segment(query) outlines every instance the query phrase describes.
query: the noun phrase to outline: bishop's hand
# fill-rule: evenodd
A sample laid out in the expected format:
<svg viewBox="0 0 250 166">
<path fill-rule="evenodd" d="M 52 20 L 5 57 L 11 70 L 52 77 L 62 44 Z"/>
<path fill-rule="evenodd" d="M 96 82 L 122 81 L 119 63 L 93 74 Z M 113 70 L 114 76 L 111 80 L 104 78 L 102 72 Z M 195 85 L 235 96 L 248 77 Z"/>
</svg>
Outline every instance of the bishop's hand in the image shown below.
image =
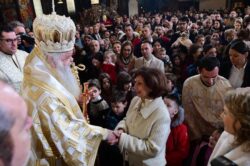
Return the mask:
<svg viewBox="0 0 250 166">
<path fill-rule="evenodd" d="M 108 144 L 113 145 L 117 144 L 119 141 L 119 136 L 121 135 L 117 135 L 114 131 L 110 130 L 108 130 L 108 136 L 106 140 Z"/>
</svg>

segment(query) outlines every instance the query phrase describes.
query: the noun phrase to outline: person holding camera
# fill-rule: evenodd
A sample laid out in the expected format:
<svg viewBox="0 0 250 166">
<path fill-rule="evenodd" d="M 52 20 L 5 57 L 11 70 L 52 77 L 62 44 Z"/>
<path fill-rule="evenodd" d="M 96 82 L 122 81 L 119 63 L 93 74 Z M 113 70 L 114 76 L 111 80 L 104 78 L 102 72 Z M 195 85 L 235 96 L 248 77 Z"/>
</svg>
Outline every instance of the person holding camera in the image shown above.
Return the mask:
<svg viewBox="0 0 250 166">
<path fill-rule="evenodd" d="M 25 51 L 28 53 L 29 53 L 33 50 L 35 43 L 35 39 L 26 33 L 26 32 L 24 24 L 18 21 L 13 21 L 8 24 L 14 29 L 14 30 L 17 36 L 17 39 L 18 49 Z"/>
<path fill-rule="evenodd" d="M 250 165 L 250 122 L 249 124 L 250 118 L 250 88 L 239 88 L 235 90 L 231 90 L 226 93 L 225 100 L 224 110 L 221 114 L 221 118 L 223 119 L 224 125 L 224 131 L 220 137 L 209 160 L 208 166 L 222 166 L 227 164 L 224 163 L 228 163 L 227 165 L 231 165 L 248 166 Z"/>
</svg>

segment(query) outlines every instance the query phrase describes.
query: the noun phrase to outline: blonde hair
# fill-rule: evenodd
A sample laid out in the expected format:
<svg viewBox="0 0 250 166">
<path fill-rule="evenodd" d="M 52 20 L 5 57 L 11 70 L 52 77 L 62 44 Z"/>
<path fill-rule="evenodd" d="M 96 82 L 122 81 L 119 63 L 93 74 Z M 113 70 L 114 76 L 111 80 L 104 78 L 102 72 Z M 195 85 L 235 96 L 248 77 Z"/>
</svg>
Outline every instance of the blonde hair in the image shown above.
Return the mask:
<svg viewBox="0 0 250 166">
<path fill-rule="evenodd" d="M 225 104 L 229 110 L 233 115 L 235 119 L 234 124 L 233 122 L 233 127 L 235 131 L 235 140 L 233 144 L 237 146 L 242 145 L 243 145 L 243 150 L 247 152 L 250 152 L 250 136 L 249 138 L 250 132 L 250 88 L 239 88 L 235 90 L 231 90 L 226 93 L 225 100 Z M 236 129 L 236 123 L 239 122 L 241 126 L 239 129 Z"/>
<path fill-rule="evenodd" d="M 115 53 L 113 51 L 109 50 L 107 51 L 105 51 L 104 55 L 104 59 L 108 57 L 108 56 L 112 56 L 110 57 L 115 56 Z"/>
</svg>

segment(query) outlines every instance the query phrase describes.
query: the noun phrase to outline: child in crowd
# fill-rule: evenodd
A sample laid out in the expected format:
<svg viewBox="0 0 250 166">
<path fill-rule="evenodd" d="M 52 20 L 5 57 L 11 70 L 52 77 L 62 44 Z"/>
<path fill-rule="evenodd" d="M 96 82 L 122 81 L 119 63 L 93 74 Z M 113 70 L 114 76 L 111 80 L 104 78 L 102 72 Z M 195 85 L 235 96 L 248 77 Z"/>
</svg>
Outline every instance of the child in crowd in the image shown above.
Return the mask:
<svg viewBox="0 0 250 166">
<path fill-rule="evenodd" d="M 101 97 L 101 89 L 100 82 L 96 79 L 91 79 L 93 80 L 89 80 L 88 89 L 90 100 L 87 106 L 88 116 L 89 116 L 90 124 L 99 126 L 104 127 L 105 121 L 106 116 L 109 110 L 109 106 L 107 102 Z"/>
<path fill-rule="evenodd" d="M 127 107 L 125 108 L 125 112 L 127 112 L 128 108 L 129 105 L 133 97 L 135 96 L 135 92 L 132 87 L 132 78 L 129 73 L 128 73 L 124 71 L 123 71 L 119 73 L 117 77 L 117 83 L 115 89 L 116 90 L 124 92 L 126 95 L 126 99 L 128 103 Z"/>
<path fill-rule="evenodd" d="M 174 53 L 173 53 L 172 57 L 173 69 L 173 73 L 177 76 L 178 76 L 179 79 L 181 76 L 181 66 L 182 62 L 180 56 L 178 52 Z"/>
<path fill-rule="evenodd" d="M 208 139 L 204 137 L 196 147 L 195 147 L 192 157 L 191 165 L 189 166 L 207 166 L 209 159 L 218 140 L 220 136 L 224 129 L 221 127 L 220 127 L 212 133 L 212 134 Z"/>
<path fill-rule="evenodd" d="M 101 73 L 98 78 L 99 81 L 101 86 L 101 95 L 106 102 L 110 105 L 111 105 L 111 99 L 112 95 L 109 94 L 112 94 L 112 89 L 113 85 L 110 77 L 108 73 Z"/>
<path fill-rule="evenodd" d="M 167 141 L 166 148 L 166 155 L 167 165 L 170 166 L 182 166 L 184 162 L 188 155 L 189 149 L 189 138 L 187 130 L 187 125 L 183 124 L 184 118 L 184 112 L 183 108 L 179 105 L 179 100 L 176 96 L 172 95 L 164 95 L 163 98 L 164 102 L 168 108 L 169 113 L 171 118 L 171 131 Z"/>
<path fill-rule="evenodd" d="M 110 110 L 106 118 L 106 125 L 105 127 L 109 129 L 114 130 L 116 126 L 120 121 L 121 120 L 125 117 L 125 109 L 127 105 L 126 93 L 125 93 L 121 91 L 116 91 L 114 90 L 113 94 L 112 92 L 111 102 L 111 106 L 112 110 Z"/>
<path fill-rule="evenodd" d="M 123 92 L 119 91 L 115 91 L 112 93 L 111 104 L 112 110 L 110 110 L 106 118 L 106 122 L 105 127 L 111 130 L 114 130 L 117 125 L 125 116 L 125 109 L 127 105 L 126 94 Z M 111 146 L 106 143 L 107 142 L 102 142 L 99 151 L 100 165 L 103 166 L 122 166 L 123 164 L 123 158 L 121 153 L 118 147 L 114 145 L 115 146 Z"/>
<path fill-rule="evenodd" d="M 173 65 L 169 57 L 166 53 L 166 49 L 162 47 L 163 48 L 159 48 L 158 52 L 159 52 L 157 56 L 157 58 L 158 58 L 164 62 L 165 73 L 172 73 L 173 67 Z"/>
<path fill-rule="evenodd" d="M 112 60 L 112 56 L 115 56 L 115 53 L 112 51 L 106 51 L 104 54 L 104 61 L 101 68 L 102 70 L 102 72 L 108 73 L 111 79 L 113 84 L 117 83 L 116 82 L 116 69 L 115 65 Z"/>
<path fill-rule="evenodd" d="M 92 64 L 92 66 L 87 70 L 91 70 L 91 77 L 89 78 L 98 78 L 99 74 L 101 73 L 101 69 L 103 61 L 103 57 L 102 53 L 98 53 L 94 55 L 91 62 Z"/>
<path fill-rule="evenodd" d="M 167 81 L 167 85 L 166 90 L 167 88 L 168 95 L 172 95 L 176 97 L 180 102 L 181 100 L 181 95 L 178 89 L 176 84 L 177 78 L 174 74 L 170 73 L 167 73 L 166 75 Z"/>
</svg>

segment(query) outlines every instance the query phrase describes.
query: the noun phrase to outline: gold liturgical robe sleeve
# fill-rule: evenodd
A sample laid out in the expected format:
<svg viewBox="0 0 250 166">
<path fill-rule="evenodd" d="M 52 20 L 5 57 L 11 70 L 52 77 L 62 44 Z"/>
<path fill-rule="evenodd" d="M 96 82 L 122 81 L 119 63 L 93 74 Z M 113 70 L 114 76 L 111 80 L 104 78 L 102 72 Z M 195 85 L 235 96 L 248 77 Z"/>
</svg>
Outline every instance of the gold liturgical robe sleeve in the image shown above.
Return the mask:
<svg viewBox="0 0 250 166">
<path fill-rule="evenodd" d="M 50 158 L 49 165 L 59 165 L 57 164 L 52 164 L 50 159 L 54 157 L 58 158 L 62 157 L 64 161 L 67 165 L 74 166 L 93 166 L 95 161 L 96 155 L 100 141 L 107 137 L 107 130 L 100 127 L 92 126 L 86 123 L 85 120 L 77 118 L 72 112 L 72 111 L 56 98 L 46 96 L 41 102 L 38 106 L 38 110 L 35 116 L 33 113 L 33 121 L 34 119 L 33 128 L 33 138 L 37 138 L 35 147 L 38 149 L 34 150 L 41 156 L 36 161 L 36 165 L 43 165 L 44 161 L 42 160 L 49 160 L 46 158 Z"/>
</svg>

